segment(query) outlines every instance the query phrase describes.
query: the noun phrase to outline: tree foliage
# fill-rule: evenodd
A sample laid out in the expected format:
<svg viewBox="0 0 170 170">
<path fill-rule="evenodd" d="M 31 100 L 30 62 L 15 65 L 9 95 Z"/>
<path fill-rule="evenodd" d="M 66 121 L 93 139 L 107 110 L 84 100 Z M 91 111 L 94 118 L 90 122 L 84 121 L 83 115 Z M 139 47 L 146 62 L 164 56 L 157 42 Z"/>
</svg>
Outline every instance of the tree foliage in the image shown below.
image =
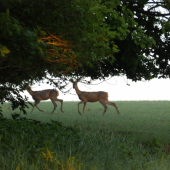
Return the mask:
<svg viewBox="0 0 170 170">
<path fill-rule="evenodd" d="M 63 82 L 71 76 L 88 77 L 92 79 L 103 79 L 106 77 L 124 74 L 129 78 L 135 81 L 143 79 L 148 80 L 155 77 L 170 77 L 169 62 L 170 56 L 169 49 L 169 33 L 170 27 L 169 16 L 170 2 L 166 0 L 155 1 L 143 0 L 138 1 L 130 0 L 113 1 L 105 0 L 85 1 L 87 0 L 42 0 L 38 1 L 34 0 L 0 0 L 0 59 L 0 99 L 2 103 L 6 100 L 14 102 L 20 97 L 18 92 L 23 90 L 22 87 L 25 82 L 38 82 L 47 78 L 60 89 L 64 88 Z M 49 75 L 57 80 L 49 79 Z M 17 103 L 14 108 L 18 106 L 20 102 Z M 21 110 L 26 106 L 23 104 Z"/>
<path fill-rule="evenodd" d="M 111 62 L 104 58 L 95 64 L 95 69 L 85 66 L 85 70 L 89 70 L 86 72 L 86 76 L 90 76 L 92 72 L 93 78 L 103 78 L 109 76 L 121 75 L 122 74 L 128 76 L 126 77 L 135 81 L 144 79 L 149 80 L 156 77 L 161 78 L 170 78 L 170 67 L 169 63 L 170 57 L 170 40 L 169 42 L 170 36 L 170 10 L 170 1 L 149 1 L 145 0 L 137 1 L 130 0 L 126 1 L 125 0 L 119 1 L 117 6 L 114 6 L 114 3 L 107 1 L 103 0 L 103 4 L 109 4 L 108 6 L 114 10 L 107 16 L 105 22 L 110 26 L 111 30 L 116 31 L 117 36 L 110 40 L 110 42 L 114 41 L 114 43 L 118 46 L 119 52 L 114 54 L 115 62 Z M 117 20 L 117 15 L 122 17 Z M 122 35 L 123 38 L 117 38 Z M 128 30 L 125 35 L 125 30 Z"/>
</svg>

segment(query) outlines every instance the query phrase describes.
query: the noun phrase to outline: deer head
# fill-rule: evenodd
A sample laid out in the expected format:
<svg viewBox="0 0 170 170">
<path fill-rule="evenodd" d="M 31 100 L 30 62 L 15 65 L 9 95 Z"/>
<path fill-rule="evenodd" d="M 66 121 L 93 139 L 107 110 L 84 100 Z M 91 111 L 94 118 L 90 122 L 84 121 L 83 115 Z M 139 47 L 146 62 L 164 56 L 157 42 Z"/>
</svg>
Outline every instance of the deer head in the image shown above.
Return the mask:
<svg viewBox="0 0 170 170">
<path fill-rule="evenodd" d="M 29 85 L 29 83 L 25 83 L 22 88 L 24 89 L 22 90 L 30 90 L 31 88 Z"/>
</svg>

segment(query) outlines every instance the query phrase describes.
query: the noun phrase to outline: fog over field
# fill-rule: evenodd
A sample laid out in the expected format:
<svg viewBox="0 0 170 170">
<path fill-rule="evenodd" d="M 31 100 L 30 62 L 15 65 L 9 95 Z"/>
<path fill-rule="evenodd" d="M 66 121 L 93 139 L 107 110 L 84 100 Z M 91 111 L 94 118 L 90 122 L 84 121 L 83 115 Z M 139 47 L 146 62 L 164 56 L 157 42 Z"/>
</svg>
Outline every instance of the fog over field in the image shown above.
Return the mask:
<svg viewBox="0 0 170 170">
<path fill-rule="evenodd" d="M 128 100 L 170 100 L 170 80 L 168 79 L 153 79 L 150 81 L 143 81 L 133 82 L 125 77 L 116 77 L 109 79 L 105 82 L 99 83 L 102 81 L 93 81 L 92 84 L 94 85 L 85 85 L 81 83 L 78 84 L 79 89 L 82 91 L 105 91 L 109 93 L 109 100 L 115 101 Z M 70 89 L 72 90 L 70 92 L 65 94 L 60 91 L 59 92 L 59 98 L 63 99 L 65 101 L 79 101 L 79 99 L 77 95 L 76 94 L 74 89 Z M 41 84 L 36 84 L 32 86 L 32 90 L 36 91 L 46 89 L 51 89 L 53 88 L 52 84 L 51 86 L 45 83 Z M 25 91 L 24 94 L 25 95 L 32 101 L 32 96 L 31 98 L 27 91 Z M 66 88 L 68 89 L 72 88 L 72 83 L 70 83 L 70 85 Z"/>
</svg>

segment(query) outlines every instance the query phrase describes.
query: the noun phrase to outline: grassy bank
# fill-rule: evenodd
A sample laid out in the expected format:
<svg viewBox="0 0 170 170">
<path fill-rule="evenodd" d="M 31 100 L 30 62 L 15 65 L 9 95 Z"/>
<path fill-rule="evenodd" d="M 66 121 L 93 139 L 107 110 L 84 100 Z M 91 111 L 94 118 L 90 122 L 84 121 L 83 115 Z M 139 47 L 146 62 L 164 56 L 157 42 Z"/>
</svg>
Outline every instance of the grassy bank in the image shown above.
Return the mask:
<svg viewBox="0 0 170 170">
<path fill-rule="evenodd" d="M 103 111 L 103 107 L 98 103 L 88 103 L 86 109 L 84 116 L 80 116 L 77 111 L 77 102 L 64 102 L 63 113 L 59 111 L 60 104 L 53 115 L 50 114 L 53 107 L 51 102 L 40 103 L 39 107 L 44 110 L 43 114 L 36 109 L 30 115 L 31 106 L 28 110 L 28 115 L 22 115 L 15 120 L 11 120 L 11 114 L 15 114 L 10 110 L 8 108 L 9 104 L 3 105 L 3 109 L 4 119 L 0 123 L 0 169 L 6 170 L 25 169 L 33 170 L 37 169 L 52 169 L 56 170 L 60 169 L 69 170 L 91 170 L 89 169 L 98 170 L 153 170 L 170 170 L 170 101 L 117 101 L 116 103 L 120 111 L 121 115 L 118 115 L 114 107 L 108 105 L 108 110 L 104 116 L 102 115 Z"/>
</svg>

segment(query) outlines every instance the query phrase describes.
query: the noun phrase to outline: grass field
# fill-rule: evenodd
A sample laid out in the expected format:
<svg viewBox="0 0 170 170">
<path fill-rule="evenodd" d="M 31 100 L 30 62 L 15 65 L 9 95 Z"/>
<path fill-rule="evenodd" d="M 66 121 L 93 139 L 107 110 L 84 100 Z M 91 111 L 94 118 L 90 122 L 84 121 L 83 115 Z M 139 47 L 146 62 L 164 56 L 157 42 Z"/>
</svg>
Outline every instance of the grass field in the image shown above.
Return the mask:
<svg viewBox="0 0 170 170">
<path fill-rule="evenodd" d="M 89 103 L 87 104 L 84 116 L 79 116 L 77 109 L 77 102 L 64 102 L 63 108 L 64 113 L 60 112 L 60 102 L 57 108 L 53 115 L 50 114 L 53 108 L 52 102 L 40 102 L 39 107 L 44 110 L 44 112 L 40 112 L 35 108 L 32 114 L 30 114 L 31 106 L 28 110 L 28 115 L 22 115 L 15 120 L 11 120 L 11 114 L 19 113 L 19 111 L 14 112 L 8 109 L 9 103 L 2 106 L 4 117 L 0 123 L 0 169 L 5 170 L 23 170 L 40 170 L 96 170 L 170 170 L 170 101 L 117 101 L 116 103 L 121 114 L 118 115 L 115 108 L 109 105 L 105 116 L 102 115 L 103 111 L 103 106 L 98 103 Z"/>
</svg>

